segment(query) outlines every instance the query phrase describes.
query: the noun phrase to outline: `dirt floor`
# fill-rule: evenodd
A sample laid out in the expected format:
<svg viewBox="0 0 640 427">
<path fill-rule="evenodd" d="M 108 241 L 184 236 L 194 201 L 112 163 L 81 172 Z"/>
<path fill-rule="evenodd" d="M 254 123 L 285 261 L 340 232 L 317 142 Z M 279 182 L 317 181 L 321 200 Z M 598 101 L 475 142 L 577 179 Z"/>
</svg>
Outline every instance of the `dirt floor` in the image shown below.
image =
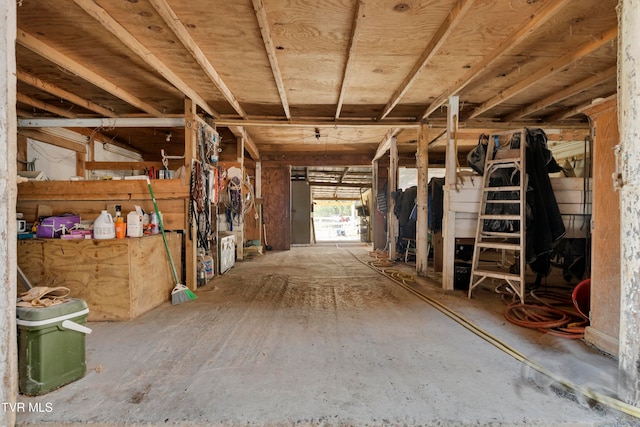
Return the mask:
<svg viewBox="0 0 640 427">
<path fill-rule="evenodd" d="M 361 426 L 617 426 L 638 425 L 638 420 L 571 393 L 483 339 L 364 263 L 371 260 L 367 244 L 341 244 L 297 247 L 285 252 L 270 252 L 241 263 L 197 291 L 199 299 L 176 306 L 167 303 L 131 322 L 89 323 L 94 332 L 86 338 L 87 373 L 84 378 L 40 397 L 19 396 L 19 402 L 36 403 L 49 410 L 18 413 L 18 425 L 56 425 L 144 426 L 155 425 L 206 426 L 274 425 Z M 602 393 L 615 393 L 616 360 L 591 350 L 582 341 L 557 339 L 505 322 L 502 301 L 491 289 L 479 288 L 470 301 L 463 291 L 444 292 L 431 281 L 421 280 L 411 285 L 555 373 Z M 399 264 L 400 278 L 412 274 L 412 266 Z"/>
</svg>

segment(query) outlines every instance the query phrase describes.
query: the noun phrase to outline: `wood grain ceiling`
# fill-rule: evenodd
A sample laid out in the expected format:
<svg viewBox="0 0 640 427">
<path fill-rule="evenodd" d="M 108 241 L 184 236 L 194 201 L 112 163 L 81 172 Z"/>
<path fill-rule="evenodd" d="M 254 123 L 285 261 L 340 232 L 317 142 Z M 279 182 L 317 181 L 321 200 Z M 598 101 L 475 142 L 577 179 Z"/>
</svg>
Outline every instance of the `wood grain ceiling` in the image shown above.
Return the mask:
<svg viewBox="0 0 640 427">
<path fill-rule="evenodd" d="M 444 129 L 445 109 L 449 95 L 460 96 L 460 126 L 468 137 L 460 138 L 460 150 L 474 145 L 480 130 L 528 125 L 552 128 L 587 127 L 582 110 L 595 100 L 616 95 L 617 0 L 301 0 L 23 0 L 19 3 L 17 38 L 18 115 L 23 118 L 172 117 L 184 113 L 184 97 L 195 100 L 200 114 L 213 117 L 226 139 L 245 134 L 253 147 L 250 157 L 283 160 L 288 156 L 299 164 L 339 158 L 355 166 L 372 157 L 390 129 L 399 128 L 398 141 L 405 153 L 414 151 L 418 123 L 423 120 L 433 128 L 433 139 Z M 167 146 L 159 129 L 125 129 L 96 129 L 141 152 L 149 160 L 156 160 L 162 147 L 170 154 L 180 154 L 181 131 L 174 132 L 173 145 Z"/>
</svg>

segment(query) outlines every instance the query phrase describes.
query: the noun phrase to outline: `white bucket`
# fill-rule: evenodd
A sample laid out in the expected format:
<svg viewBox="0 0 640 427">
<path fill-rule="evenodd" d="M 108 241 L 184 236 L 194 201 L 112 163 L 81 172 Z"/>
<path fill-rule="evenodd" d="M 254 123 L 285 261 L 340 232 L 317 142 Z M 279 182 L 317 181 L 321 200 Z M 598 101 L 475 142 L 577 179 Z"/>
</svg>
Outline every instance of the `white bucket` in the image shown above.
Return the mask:
<svg viewBox="0 0 640 427">
<path fill-rule="evenodd" d="M 93 230 L 93 235 L 95 239 L 111 239 L 115 238 L 115 225 L 112 216 L 105 210 L 103 210 L 99 217 L 94 221 Z"/>
<path fill-rule="evenodd" d="M 142 216 L 135 211 L 130 211 L 127 216 L 127 237 L 143 237 Z"/>
</svg>

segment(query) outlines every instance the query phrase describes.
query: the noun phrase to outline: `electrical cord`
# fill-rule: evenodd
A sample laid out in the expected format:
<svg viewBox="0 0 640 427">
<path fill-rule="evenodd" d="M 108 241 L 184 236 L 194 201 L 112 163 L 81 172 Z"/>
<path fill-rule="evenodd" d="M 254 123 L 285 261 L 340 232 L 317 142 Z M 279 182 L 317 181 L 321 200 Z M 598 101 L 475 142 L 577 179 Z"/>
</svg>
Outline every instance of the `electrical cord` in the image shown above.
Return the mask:
<svg viewBox="0 0 640 427">
<path fill-rule="evenodd" d="M 618 399 L 598 392 L 583 386 L 580 386 L 548 370 L 541 365 L 527 358 L 525 355 L 478 326 L 458 313 L 443 304 L 419 291 L 410 285 L 410 281 L 388 274 L 389 269 L 376 268 L 373 264 L 377 261 L 366 262 L 357 257 L 354 253 L 347 249 L 343 249 L 336 245 L 340 249 L 345 250 L 351 254 L 355 259 L 402 287 L 455 321 L 462 326 L 487 342 L 519 361 L 538 372 L 550 378 L 568 390 L 577 394 L 581 394 L 587 398 L 605 405 L 633 417 L 640 418 L 640 408 L 636 407 Z"/>
</svg>

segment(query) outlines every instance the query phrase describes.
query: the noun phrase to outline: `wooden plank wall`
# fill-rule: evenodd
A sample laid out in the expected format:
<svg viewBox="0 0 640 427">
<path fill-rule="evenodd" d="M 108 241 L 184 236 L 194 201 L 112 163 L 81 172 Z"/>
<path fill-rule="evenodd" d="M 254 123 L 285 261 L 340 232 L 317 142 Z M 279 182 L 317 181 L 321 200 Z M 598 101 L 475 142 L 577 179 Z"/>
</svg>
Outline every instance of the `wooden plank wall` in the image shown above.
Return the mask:
<svg viewBox="0 0 640 427">
<path fill-rule="evenodd" d="M 449 242 L 444 242 L 444 248 L 455 248 L 455 239 L 468 238 L 475 238 L 482 184 L 482 179 L 479 175 L 471 177 L 465 177 L 464 182 L 457 187 L 453 186 L 445 186 L 445 191 L 449 191 L 451 213 L 455 218 L 453 229 Z M 551 182 L 567 232 L 565 238 L 584 238 L 588 236 L 589 224 L 584 222 L 587 217 L 583 214 L 591 214 L 591 203 L 585 206 L 583 189 L 584 178 L 551 178 Z M 447 271 L 454 271 L 454 250 L 445 250 L 437 252 L 442 258 L 442 263 L 449 263 L 450 269 Z M 448 282 L 443 279 L 443 287 L 447 283 L 453 283 L 452 279 Z M 436 265 L 441 261 L 436 260 Z"/>
<path fill-rule="evenodd" d="M 584 179 L 571 177 L 573 178 L 551 178 L 551 182 L 557 202 L 567 230 L 567 237 L 572 238 L 586 237 L 588 226 L 583 226 L 582 222 L 585 211 L 583 196 Z M 452 210 L 456 215 L 455 238 L 473 238 L 475 235 L 482 183 L 481 177 L 476 176 L 472 178 L 467 177 L 463 184 L 459 186 L 457 192 L 453 186 L 450 192 Z M 590 203 L 585 212 L 590 214 Z"/>
<path fill-rule="evenodd" d="M 62 214 L 68 212 L 79 214 L 83 220 L 93 220 L 100 214 L 101 210 L 108 209 L 113 215 L 115 205 L 121 205 L 124 215 L 133 210 L 135 205 L 139 205 L 147 212 L 153 212 L 154 208 L 146 182 L 137 180 L 118 180 L 114 181 L 32 181 L 18 184 L 17 212 L 22 212 L 29 223 L 37 219 L 38 206 L 45 205 L 50 207 L 54 215 Z M 166 230 L 184 230 L 186 206 L 189 196 L 189 187 L 179 179 L 170 180 L 152 180 L 152 186 L 159 209 L 162 213 Z"/>
<path fill-rule="evenodd" d="M 161 236 L 155 235 L 129 239 L 85 240 L 36 239 L 18 241 L 17 249 L 18 263 L 33 286 L 64 286 L 70 289 L 71 297 L 84 299 L 90 308 L 89 320 L 94 321 L 108 320 L 112 321 L 132 319 L 161 304 L 170 300 L 170 293 L 175 284 Z M 167 233 L 167 239 L 177 271 L 182 271 L 181 257 L 182 237 L 179 233 Z M 22 286 L 17 291 L 23 292 Z"/>
<path fill-rule="evenodd" d="M 290 189 L 291 179 L 290 168 L 279 166 L 274 167 L 269 165 L 269 163 L 264 163 L 262 171 L 262 186 L 264 213 L 264 221 L 266 228 L 266 241 L 274 250 L 289 250 L 291 246 Z"/>
<path fill-rule="evenodd" d="M 613 147 L 620 142 L 616 104 L 614 102 L 610 109 L 591 115 L 594 131 L 593 156 L 593 218 L 592 243 L 593 253 L 591 265 L 591 322 L 585 333 L 585 339 L 610 354 L 618 355 L 618 340 L 620 328 L 620 297 L 621 293 L 620 272 L 620 195 L 613 188 L 612 174 L 615 170 L 615 156 Z"/>
</svg>

